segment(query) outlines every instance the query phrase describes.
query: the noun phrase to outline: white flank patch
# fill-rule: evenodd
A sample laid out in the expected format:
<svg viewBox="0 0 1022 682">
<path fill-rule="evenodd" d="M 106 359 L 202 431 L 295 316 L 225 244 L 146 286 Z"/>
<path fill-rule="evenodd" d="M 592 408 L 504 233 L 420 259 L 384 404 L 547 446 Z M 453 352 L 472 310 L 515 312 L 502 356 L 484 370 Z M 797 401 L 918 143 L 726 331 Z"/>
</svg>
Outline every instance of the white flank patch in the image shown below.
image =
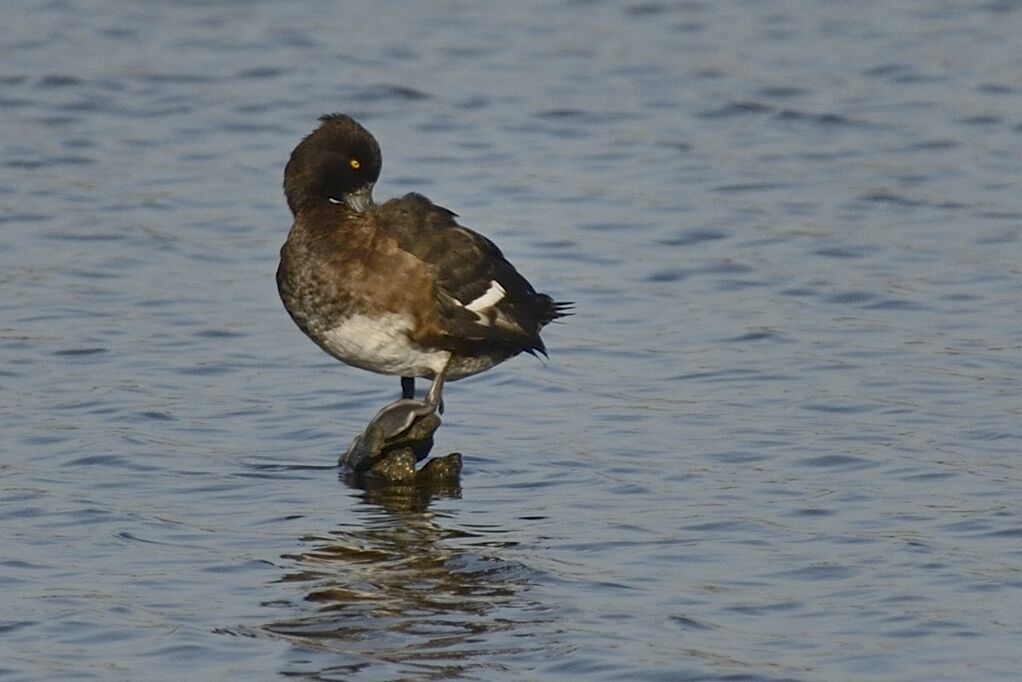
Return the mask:
<svg viewBox="0 0 1022 682">
<path fill-rule="evenodd" d="M 490 325 L 490 320 L 488 316 L 482 314 L 484 310 L 491 307 L 503 299 L 506 293 L 505 289 L 495 280 L 491 280 L 489 288 L 479 297 L 464 306 L 467 310 L 474 312 L 484 324 Z"/>
<path fill-rule="evenodd" d="M 450 354 L 445 351 L 429 351 L 416 348 L 408 340 L 407 333 L 412 327 L 411 317 L 395 314 L 385 314 L 377 317 L 356 314 L 323 334 L 323 346 L 333 355 L 347 364 L 379 373 L 406 376 L 419 376 L 438 373 L 446 364 Z"/>
</svg>

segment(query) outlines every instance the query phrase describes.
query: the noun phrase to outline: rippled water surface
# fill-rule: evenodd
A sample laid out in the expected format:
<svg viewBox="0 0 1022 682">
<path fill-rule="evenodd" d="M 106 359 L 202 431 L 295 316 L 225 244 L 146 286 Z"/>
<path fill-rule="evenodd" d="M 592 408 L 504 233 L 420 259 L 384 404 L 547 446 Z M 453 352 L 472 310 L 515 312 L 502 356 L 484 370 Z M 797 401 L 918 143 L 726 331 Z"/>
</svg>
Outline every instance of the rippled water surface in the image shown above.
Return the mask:
<svg viewBox="0 0 1022 682">
<path fill-rule="evenodd" d="M 1018 680 L 1022 636 L 1022 81 L 1019 76 L 1019 2 L 607 2 L 433 3 L 54 0 L 5 4 L 0 45 L 0 679 L 635 680 Z M 355 114 L 380 140 L 385 158 L 378 199 L 417 189 L 493 238 L 539 289 L 576 302 L 577 315 L 545 332 L 550 361 L 518 358 L 484 375 L 451 385 L 435 453 L 465 453 L 461 491 L 362 490 L 347 484 L 332 465 L 377 408 L 397 396 L 398 380 L 343 367 L 298 333 L 278 302 L 272 273 L 290 221 L 280 187 L 283 163 L 325 111 Z"/>
</svg>

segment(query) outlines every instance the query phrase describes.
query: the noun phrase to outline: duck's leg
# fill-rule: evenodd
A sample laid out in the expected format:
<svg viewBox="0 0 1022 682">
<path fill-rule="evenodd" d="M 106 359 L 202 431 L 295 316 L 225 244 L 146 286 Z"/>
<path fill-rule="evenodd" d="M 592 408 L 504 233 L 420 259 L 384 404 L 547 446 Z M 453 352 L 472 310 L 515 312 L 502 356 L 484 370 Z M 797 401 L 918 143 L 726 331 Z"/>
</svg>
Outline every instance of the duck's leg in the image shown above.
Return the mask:
<svg viewBox="0 0 1022 682">
<path fill-rule="evenodd" d="M 415 377 L 401 377 L 402 399 L 414 399 L 415 391 Z"/>
<path fill-rule="evenodd" d="M 444 383 L 447 366 L 446 365 L 442 371 L 436 376 L 426 396 L 425 403 L 433 407 L 433 409 L 443 414 L 443 401 L 441 395 Z"/>
</svg>

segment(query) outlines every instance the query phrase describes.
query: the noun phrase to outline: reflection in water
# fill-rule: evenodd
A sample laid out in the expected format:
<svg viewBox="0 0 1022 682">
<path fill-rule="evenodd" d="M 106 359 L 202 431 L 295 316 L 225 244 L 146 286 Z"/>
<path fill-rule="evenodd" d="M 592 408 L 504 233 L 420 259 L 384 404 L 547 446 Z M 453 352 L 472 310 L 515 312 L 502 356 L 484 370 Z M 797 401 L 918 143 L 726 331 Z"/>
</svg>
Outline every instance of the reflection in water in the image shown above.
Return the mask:
<svg viewBox="0 0 1022 682">
<path fill-rule="evenodd" d="M 323 536 L 306 536 L 307 551 L 282 557 L 296 565 L 282 581 L 302 584 L 305 602 L 314 606 L 295 616 L 268 624 L 264 629 L 305 649 L 317 650 L 313 669 L 307 669 L 300 658 L 293 658 L 286 675 L 319 679 L 356 679 L 361 675 L 375 679 L 450 679 L 488 670 L 500 670 L 524 653 L 532 657 L 540 646 L 535 636 L 547 618 L 546 608 L 523 598 L 533 577 L 531 569 L 493 557 L 493 550 L 516 544 L 492 540 L 500 529 L 486 529 L 486 535 L 440 525 L 438 515 L 425 509 L 437 491 L 393 486 L 364 491 L 365 514 Z M 323 651 L 337 654 L 329 668 L 324 669 Z"/>
</svg>

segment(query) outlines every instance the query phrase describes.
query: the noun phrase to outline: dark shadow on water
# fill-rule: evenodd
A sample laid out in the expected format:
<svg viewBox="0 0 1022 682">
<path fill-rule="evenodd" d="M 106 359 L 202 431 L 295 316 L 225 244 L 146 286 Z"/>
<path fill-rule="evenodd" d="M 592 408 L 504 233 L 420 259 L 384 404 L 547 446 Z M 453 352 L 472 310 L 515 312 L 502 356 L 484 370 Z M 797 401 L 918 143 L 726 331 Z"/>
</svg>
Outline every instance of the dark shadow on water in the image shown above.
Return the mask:
<svg viewBox="0 0 1022 682">
<path fill-rule="evenodd" d="M 282 673 L 286 677 L 321 680 L 396 679 L 408 680 L 483 679 L 542 658 L 549 639 L 539 635 L 551 621 L 549 608 L 528 598 L 529 586 L 539 578 L 538 572 L 516 561 L 501 559 L 500 550 L 512 547 L 501 528 L 458 528 L 457 511 L 429 509 L 434 502 L 461 498 L 459 484 L 371 484 L 342 471 L 339 482 L 362 491 L 353 516 L 325 533 L 302 537 L 303 551 L 282 556 L 287 569 L 280 582 L 294 584 L 296 594 L 286 606 L 290 614 L 262 626 L 269 635 L 289 641 L 296 649 Z"/>
</svg>

